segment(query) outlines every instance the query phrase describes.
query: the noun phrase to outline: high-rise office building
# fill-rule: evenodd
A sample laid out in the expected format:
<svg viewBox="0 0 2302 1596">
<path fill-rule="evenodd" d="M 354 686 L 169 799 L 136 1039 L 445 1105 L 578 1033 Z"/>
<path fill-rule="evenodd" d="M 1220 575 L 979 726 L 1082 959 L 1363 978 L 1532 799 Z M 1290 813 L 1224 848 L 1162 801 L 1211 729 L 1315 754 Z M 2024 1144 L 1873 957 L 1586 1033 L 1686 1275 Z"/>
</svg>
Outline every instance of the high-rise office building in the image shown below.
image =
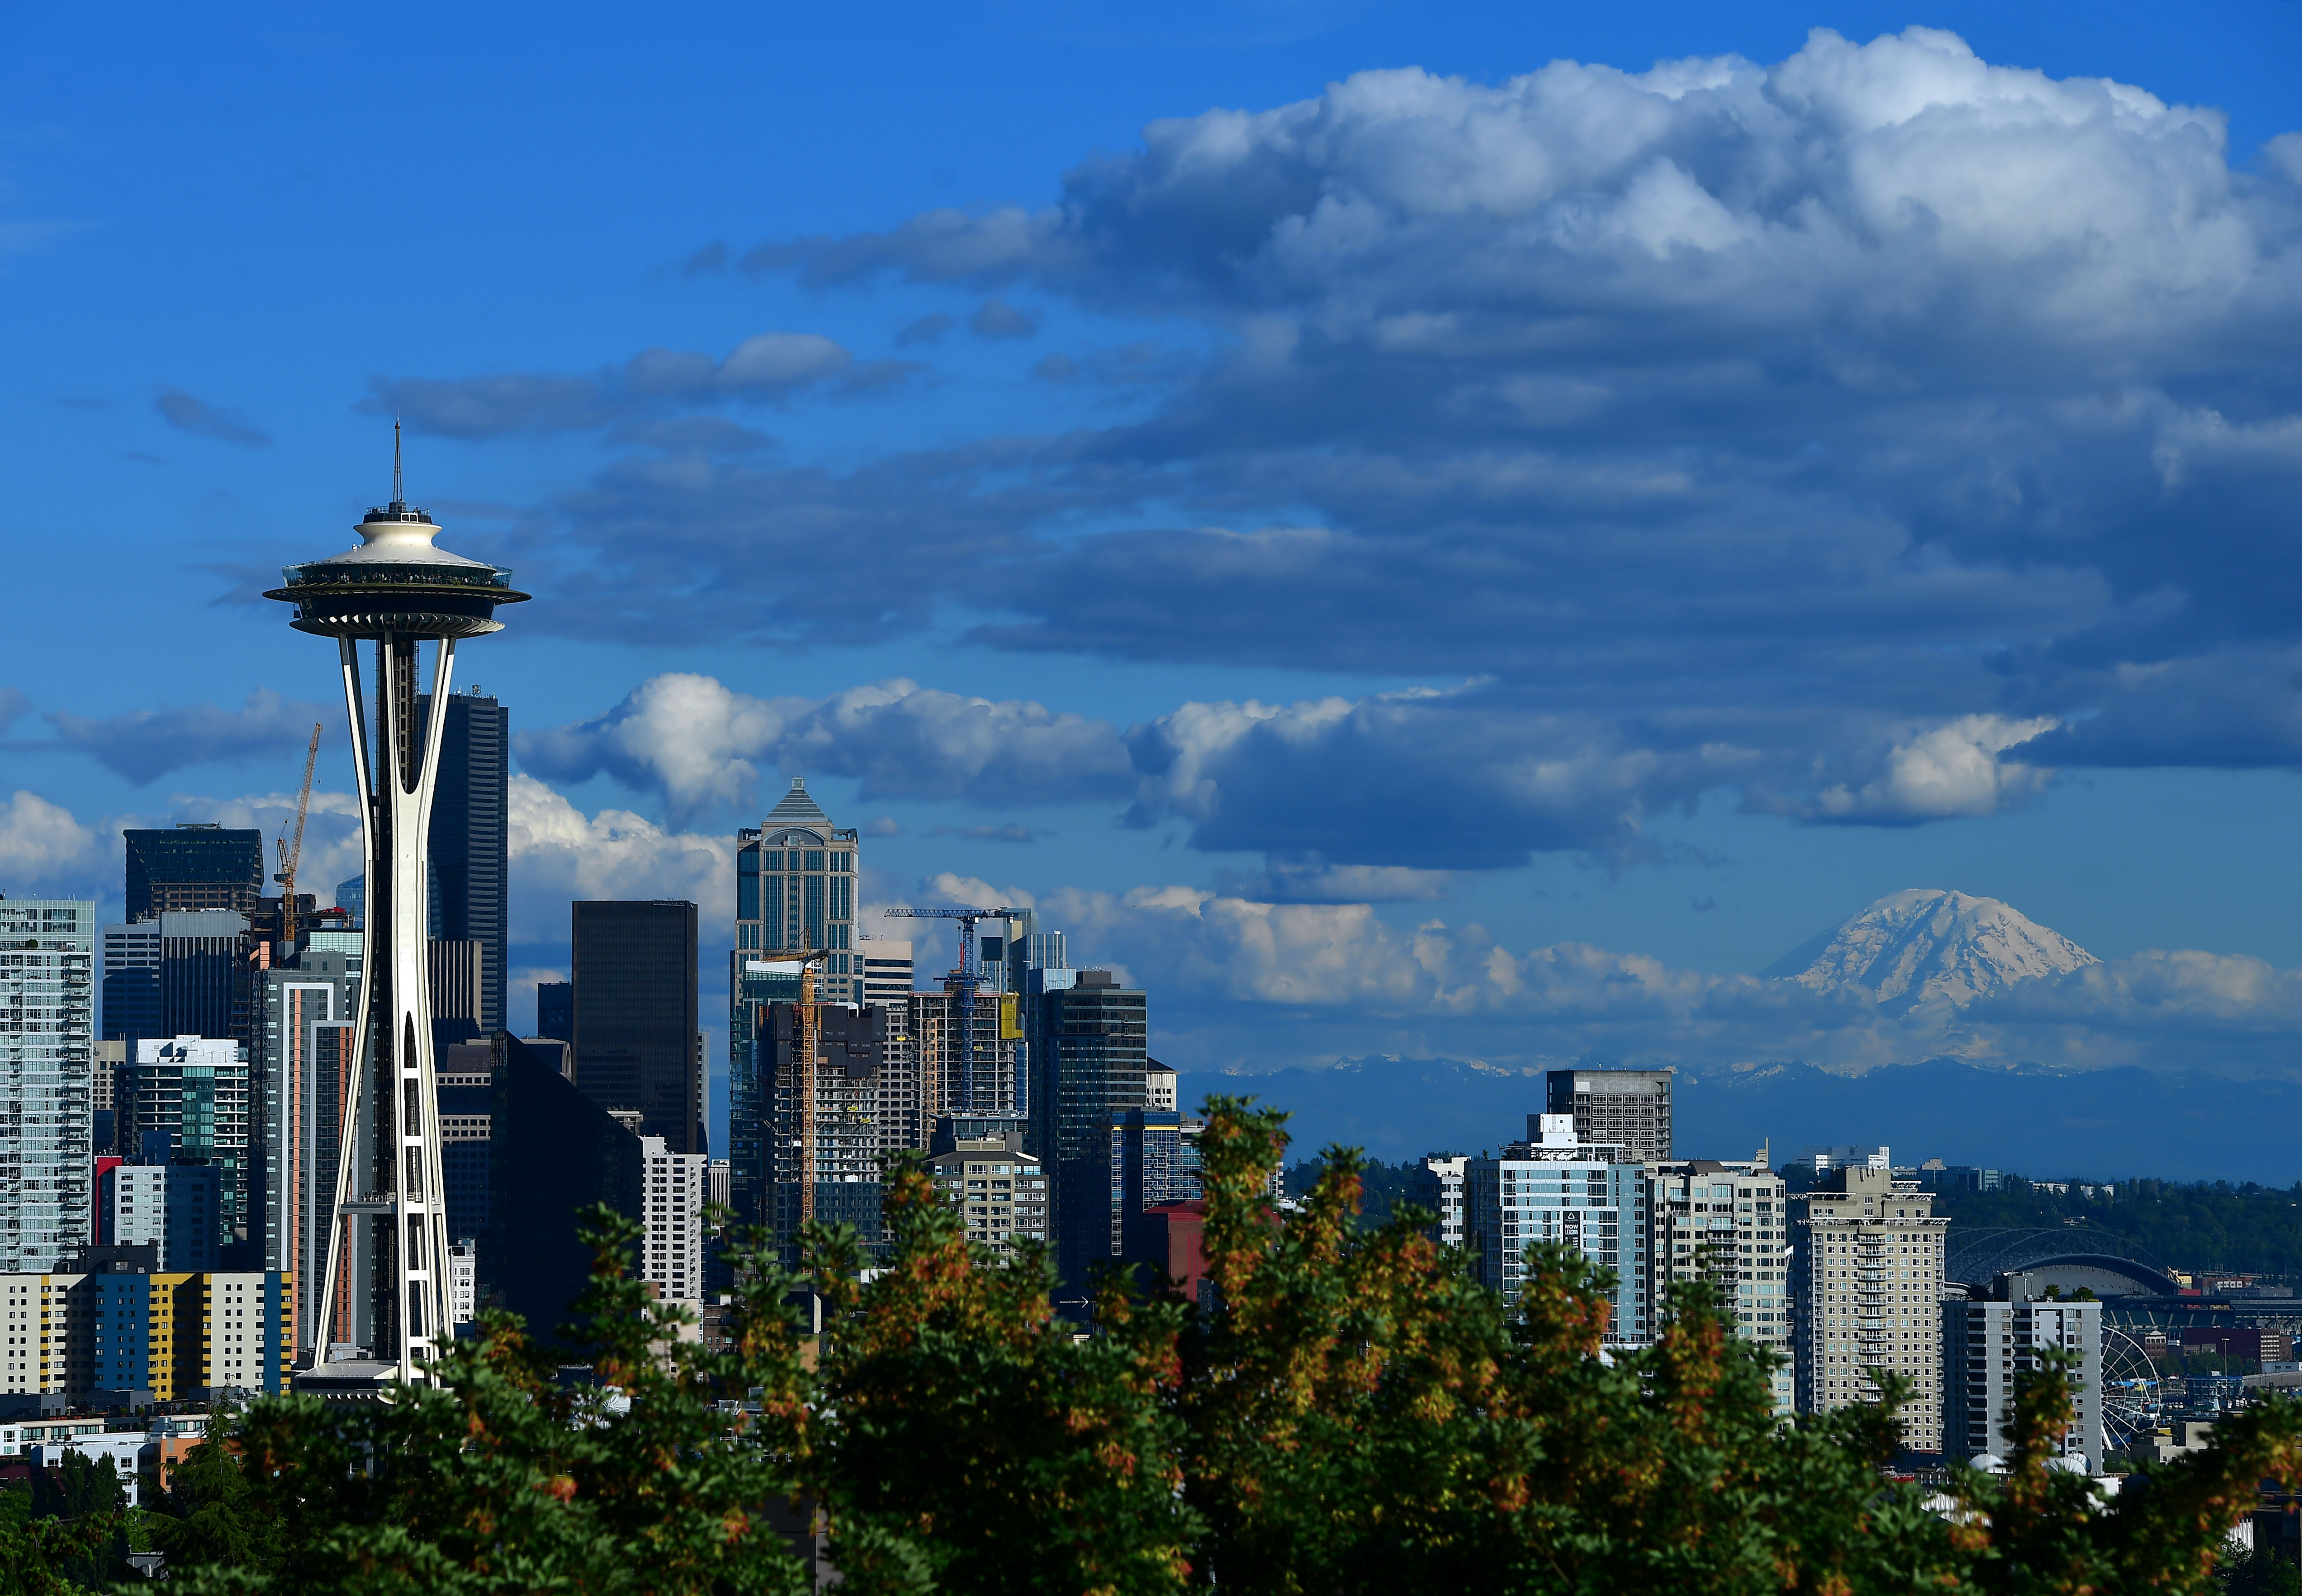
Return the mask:
<svg viewBox="0 0 2302 1596">
<path fill-rule="evenodd" d="M 1760 1158 L 1749 1161 L 1693 1160 L 1651 1164 L 1648 1179 L 1649 1249 L 1656 1312 L 1668 1314 L 1671 1289 L 1676 1284 L 1705 1279 L 1716 1288 L 1727 1322 L 1739 1336 L 1785 1355 L 1790 1352 L 1794 1312 L 1789 1292 L 1790 1218 L 1784 1181 Z M 1776 1410 L 1785 1415 L 1794 1410 L 1794 1376 L 1787 1361 L 1770 1376 Z"/>
<path fill-rule="evenodd" d="M 168 829 L 123 829 L 125 848 L 125 916 L 130 924 L 169 912 L 222 911 L 248 915 L 256 911 L 264 894 L 265 863 L 262 834 L 255 829 L 227 828 L 213 824 L 183 823 Z"/>
<path fill-rule="evenodd" d="M 730 996 L 729 1134 L 730 1204 L 742 1225 L 774 1224 L 776 1083 L 778 1066 L 771 1046 L 761 1046 L 770 1004 L 797 1003 L 802 995 L 801 968 L 794 962 L 767 960 L 738 953 L 734 957 Z"/>
<path fill-rule="evenodd" d="M 698 1155 L 707 1150 L 698 1022 L 697 906 L 684 901 L 626 902 L 578 901 L 572 907 L 571 965 L 575 998 L 572 1044 L 576 1085 L 605 1109 L 638 1109 L 646 1134 L 662 1136 L 671 1149 Z"/>
<path fill-rule="evenodd" d="M 1109 970 L 1035 970 L 1025 995 L 1029 1037 L 1029 1131 L 1026 1147 L 1046 1167 L 1054 1197 L 1051 1227 L 1063 1279 L 1074 1290 L 1087 1284 L 1091 1266 L 1112 1256 L 1113 1202 L 1110 1167 L 1110 1130 L 1113 1116 L 1143 1108 L 1147 1060 L 1147 999 L 1144 991 L 1122 988 Z"/>
<path fill-rule="evenodd" d="M 797 953 L 824 951 L 818 996 L 826 1003 L 860 1003 L 864 997 L 864 971 L 857 967 L 853 932 L 860 861 L 857 831 L 836 827 L 804 788 L 803 778 L 797 778 L 759 828 L 744 828 L 737 834 L 737 896 L 735 958 L 773 958 Z"/>
<path fill-rule="evenodd" d="M 251 1073 L 245 1046 L 234 1040 L 181 1036 L 139 1040 L 134 1064 L 124 1067 L 119 1093 L 122 1146 L 136 1150 L 147 1163 L 165 1161 L 210 1165 L 218 1172 L 218 1246 L 250 1240 L 252 1218 L 260 1240 L 262 1214 L 250 1209 L 257 1189 L 251 1171 Z M 155 1155 L 151 1138 L 165 1151 Z"/>
<path fill-rule="evenodd" d="M 1547 1071 L 1546 1113 L 1573 1116 L 1576 1136 L 1589 1143 L 1626 1147 L 1642 1162 L 1663 1162 L 1672 1158 L 1672 1070 L 1564 1069 Z"/>
<path fill-rule="evenodd" d="M 642 1137 L 642 1216 L 644 1231 L 639 1278 L 655 1286 L 660 1299 L 697 1306 L 703 1292 L 703 1207 L 706 1155 L 670 1152 L 660 1137 Z"/>
<path fill-rule="evenodd" d="M 248 1041 L 246 1015 L 249 924 L 248 916 L 236 911 L 164 911 L 160 914 L 159 1013 L 158 1037 L 194 1036 Z"/>
<path fill-rule="evenodd" d="M 449 1046 L 475 1039 L 484 1032 L 486 948 L 476 939 L 455 940 L 435 937 L 428 940 L 426 950 L 426 976 L 437 1055 Z"/>
<path fill-rule="evenodd" d="M 487 1041 L 474 1041 L 450 1046 L 441 1054 L 438 1077 L 444 1201 L 449 1235 L 459 1241 L 474 1241 L 488 1233 L 493 1048 Z"/>
<path fill-rule="evenodd" d="M 505 996 L 508 894 L 508 790 L 509 741 L 508 709 L 475 686 L 449 695 L 428 835 L 429 882 L 437 921 L 430 935 L 448 942 L 478 943 L 478 1035 L 506 1028 Z M 425 726 L 433 701 L 426 694 L 419 699 L 417 727 Z"/>
<path fill-rule="evenodd" d="M 2105 1465 L 2102 1413 L 2103 1303 L 2048 1298 L 2034 1277 L 2017 1273 L 1998 1277 L 1991 1300 L 1944 1300 L 1940 1306 L 1944 1339 L 1945 1408 L 1944 1452 L 1955 1459 L 2007 1456 L 2016 1375 L 2042 1371 L 2046 1353 L 2062 1353 L 2071 1359 L 2072 1419 L 2059 1440 L 2059 1455 L 2091 1475 L 2100 1475 Z"/>
<path fill-rule="evenodd" d="M 92 1117 L 96 937 L 95 905 L 87 900 L 0 899 L 0 938 L 11 951 L 0 966 L 0 1006 L 10 1017 L 0 1034 L 0 1123 L 7 1127 L 8 1169 L 0 1179 L 0 1272 L 39 1272 L 55 1267 L 91 1240 Z"/>
<path fill-rule="evenodd" d="M 164 1034 L 162 1029 L 160 990 L 161 928 L 157 917 L 145 921 L 106 925 L 103 928 L 101 1038 L 130 1042 L 142 1037 Z"/>
<path fill-rule="evenodd" d="M 1792 1205 L 1797 1240 L 1792 1262 L 1797 1398 L 1801 1412 L 1827 1413 L 1856 1402 L 1875 1404 L 1879 1393 L 1869 1374 L 1881 1369 L 1909 1376 L 1915 1389 L 1901 1413 L 1905 1447 L 1919 1453 L 1942 1450 L 1941 1308 L 1945 1234 L 1951 1221 L 1932 1214 L 1933 1197 L 1913 1181 L 1896 1181 L 1890 1168 L 1846 1165 L 1835 1171 Z"/>
<path fill-rule="evenodd" d="M 536 1020 L 534 1035 L 538 1037 L 567 1041 L 572 1037 L 574 1021 L 574 989 L 571 982 L 539 983 L 536 988 Z"/>
<path fill-rule="evenodd" d="M 1582 1141 L 1569 1114 L 1535 1115 L 1531 1140 L 1508 1146 L 1500 1156 L 1466 1159 L 1464 1168 L 1463 1201 L 1466 1246 L 1479 1281 L 1509 1304 L 1515 1304 L 1525 1286 L 1525 1250 L 1536 1241 L 1559 1242 L 1614 1272 L 1617 1281 L 1604 1339 L 1611 1345 L 1643 1346 L 1651 1337 L 1644 1165 L 1628 1147 Z"/>
</svg>

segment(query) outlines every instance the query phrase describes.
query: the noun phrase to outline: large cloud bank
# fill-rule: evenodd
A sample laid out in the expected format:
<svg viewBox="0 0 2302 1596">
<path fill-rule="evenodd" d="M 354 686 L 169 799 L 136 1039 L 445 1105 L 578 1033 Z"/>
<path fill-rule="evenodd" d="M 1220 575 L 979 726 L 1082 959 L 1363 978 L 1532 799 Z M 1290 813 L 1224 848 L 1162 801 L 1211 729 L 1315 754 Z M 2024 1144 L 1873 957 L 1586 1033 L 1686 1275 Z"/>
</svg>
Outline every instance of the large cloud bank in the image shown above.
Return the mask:
<svg viewBox="0 0 2302 1596">
<path fill-rule="evenodd" d="M 926 214 L 869 235 L 769 239 L 744 264 L 836 288 L 1069 300 L 1066 395 L 1126 381 L 1119 422 L 868 457 L 836 469 L 730 442 L 725 429 L 654 433 L 551 508 L 559 586 L 535 619 L 585 635 L 660 635 L 668 625 L 800 647 L 954 629 L 987 646 L 1418 679 L 1429 693 L 1285 706 L 1196 703 L 1127 735 L 1127 765 L 1061 748 L 1062 778 L 1189 819 L 1202 843 L 1358 867 L 1475 868 L 1557 847 L 1635 854 L 1644 818 L 1723 787 L 1751 807 L 1820 823 L 1907 825 L 2021 804 L 2058 768 L 2302 764 L 2302 644 L 2291 508 L 2302 485 L 2302 139 L 2233 159 L 2220 117 L 2128 86 L 1986 63 L 1953 36 L 1916 29 L 1861 46 L 1823 31 L 1785 61 L 1679 60 L 1638 73 L 1563 62 L 1491 86 L 1400 70 L 1359 73 L 1303 102 L 1155 122 L 1138 149 L 1084 162 L 1047 206 Z M 1405 860 L 1384 852 L 1432 790 L 1417 766 L 1492 750 L 1464 785 L 1460 856 Z M 763 572 L 811 567 L 828 546 L 869 550 L 873 579 L 838 606 L 763 602 Z M 657 407 L 718 403 L 735 380 L 696 357 L 691 382 L 649 390 Z"/>
</svg>

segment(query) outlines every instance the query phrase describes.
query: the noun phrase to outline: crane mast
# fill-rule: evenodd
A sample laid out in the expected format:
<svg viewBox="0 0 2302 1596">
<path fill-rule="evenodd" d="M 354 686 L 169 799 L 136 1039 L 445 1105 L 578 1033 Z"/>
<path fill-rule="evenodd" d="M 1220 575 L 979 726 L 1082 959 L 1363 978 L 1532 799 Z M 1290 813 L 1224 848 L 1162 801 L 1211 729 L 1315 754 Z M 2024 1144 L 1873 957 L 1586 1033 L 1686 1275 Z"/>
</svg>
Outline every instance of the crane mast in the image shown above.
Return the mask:
<svg viewBox="0 0 2302 1596">
<path fill-rule="evenodd" d="M 323 727 L 316 723 L 310 740 L 293 822 L 292 844 L 287 837 L 274 839 L 281 867 L 273 879 L 283 886 L 281 943 L 291 952 L 296 943 L 298 928 L 296 881 L 314 778 L 317 752 Z"/>
<path fill-rule="evenodd" d="M 957 973 L 960 987 L 956 1023 L 959 1035 L 960 1093 L 954 1112 L 973 1115 L 978 1110 L 974 1076 L 974 1022 L 979 970 L 976 958 L 976 926 L 984 919 L 1011 919 L 1025 912 L 1009 906 L 994 909 L 893 909 L 883 911 L 890 917 L 952 920 L 959 923 L 960 959 Z"/>
</svg>

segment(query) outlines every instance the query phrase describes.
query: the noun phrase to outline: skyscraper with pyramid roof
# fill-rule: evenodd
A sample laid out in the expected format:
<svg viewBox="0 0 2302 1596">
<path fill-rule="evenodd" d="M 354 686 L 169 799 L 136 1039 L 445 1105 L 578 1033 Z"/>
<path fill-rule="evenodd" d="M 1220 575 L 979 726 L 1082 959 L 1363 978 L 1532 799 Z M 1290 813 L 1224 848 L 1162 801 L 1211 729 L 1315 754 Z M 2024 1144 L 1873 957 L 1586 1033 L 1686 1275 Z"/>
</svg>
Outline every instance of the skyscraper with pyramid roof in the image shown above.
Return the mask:
<svg viewBox="0 0 2302 1596">
<path fill-rule="evenodd" d="M 744 827 L 736 833 L 736 920 L 729 982 L 729 1147 L 733 1205 L 748 1223 L 771 1221 L 776 1084 L 755 1046 L 766 1004 L 800 999 L 796 954 L 820 950 L 816 997 L 824 1004 L 861 1004 L 864 997 L 863 971 L 854 945 L 854 923 L 860 884 L 858 831 L 836 826 L 797 777 L 759 827 Z"/>
</svg>

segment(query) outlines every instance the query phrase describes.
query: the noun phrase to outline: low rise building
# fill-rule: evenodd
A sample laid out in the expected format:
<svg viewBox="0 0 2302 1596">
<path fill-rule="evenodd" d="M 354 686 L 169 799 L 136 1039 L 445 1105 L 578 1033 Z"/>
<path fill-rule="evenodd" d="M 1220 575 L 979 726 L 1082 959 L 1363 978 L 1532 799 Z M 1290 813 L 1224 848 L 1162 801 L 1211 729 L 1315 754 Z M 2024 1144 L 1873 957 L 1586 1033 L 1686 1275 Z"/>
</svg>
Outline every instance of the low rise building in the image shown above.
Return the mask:
<svg viewBox="0 0 2302 1596">
<path fill-rule="evenodd" d="M 114 1267 L 67 1274 L 0 1275 L 0 1303 L 5 1303 L 10 1357 L 0 1394 L 55 1394 L 74 1407 L 210 1399 L 222 1391 L 248 1394 L 285 1390 L 291 1364 L 292 1279 L 275 1272 L 168 1272 Z"/>
<path fill-rule="evenodd" d="M 2042 1369 L 2048 1353 L 2067 1355 L 2072 1384 L 2073 1420 L 2059 1441 L 2060 1454 L 2095 1475 L 2104 1471 L 2102 1303 L 2052 1299 L 2035 1295 L 2028 1276 L 2000 1276 L 1993 1299 L 1941 1302 L 1945 1388 L 1943 1449 L 1949 1457 L 2004 1457 L 2017 1376 Z"/>
<path fill-rule="evenodd" d="M 928 1165 L 938 1192 L 962 1212 L 968 1239 L 1001 1256 L 1012 1255 L 1020 1243 L 1048 1241 L 1048 1185 L 1041 1161 L 1022 1151 L 1022 1133 L 1012 1130 L 995 1135 L 951 1137 L 949 1149 L 936 1153 Z"/>
</svg>

